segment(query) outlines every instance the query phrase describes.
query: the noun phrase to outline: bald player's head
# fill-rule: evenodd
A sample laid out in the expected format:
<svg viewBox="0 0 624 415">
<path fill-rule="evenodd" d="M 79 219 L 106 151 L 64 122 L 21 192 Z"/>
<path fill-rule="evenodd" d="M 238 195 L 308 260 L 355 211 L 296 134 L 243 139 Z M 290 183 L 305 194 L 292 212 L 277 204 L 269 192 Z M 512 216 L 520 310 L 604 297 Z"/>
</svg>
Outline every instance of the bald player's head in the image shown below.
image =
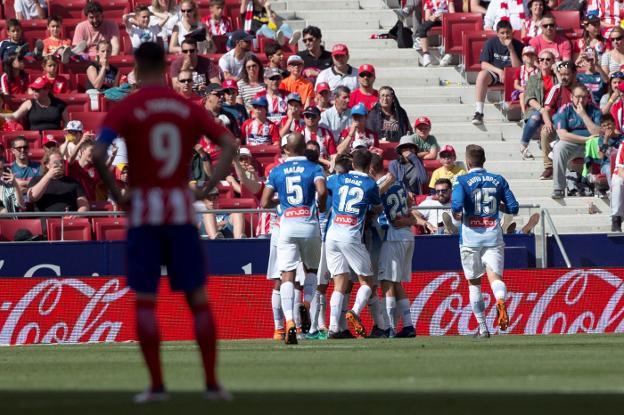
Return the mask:
<svg viewBox="0 0 624 415">
<path fill-rule="evenodd" d="M 138 80 L 149 78 L 156 78 L 164 76 L 166 66 L 165 53 L 163 47 L 154 42 L 144 42 L 134 51 L 135 67 L 135 73 Z"/>
<path fill-rule="evenodd" d="M 305 139 L 303 135 L 299 133 L 291 133 L 286 136 L 287 141 L 285 147 L 286 153 L 290 156 L 304 156 L 306 147 Z"/>
</svg>

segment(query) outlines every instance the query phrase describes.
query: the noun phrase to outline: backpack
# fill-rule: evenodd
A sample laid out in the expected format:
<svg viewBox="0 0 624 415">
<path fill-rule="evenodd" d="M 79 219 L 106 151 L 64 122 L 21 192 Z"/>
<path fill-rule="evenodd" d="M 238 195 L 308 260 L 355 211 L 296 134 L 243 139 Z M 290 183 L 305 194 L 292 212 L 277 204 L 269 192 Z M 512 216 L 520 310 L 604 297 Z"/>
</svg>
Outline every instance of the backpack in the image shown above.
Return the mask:
<svg viewBox="0 0 624 415">
<path fill-rule="evenodd" d="M 397 20 L 397 22 L 392 29 L 388 32 L 389 37 L 395 39 L 397 42 L 398 48 L 413 48 L 413 33 L 410 28 L 405 27 L 401 20 Z"/>
</svg>

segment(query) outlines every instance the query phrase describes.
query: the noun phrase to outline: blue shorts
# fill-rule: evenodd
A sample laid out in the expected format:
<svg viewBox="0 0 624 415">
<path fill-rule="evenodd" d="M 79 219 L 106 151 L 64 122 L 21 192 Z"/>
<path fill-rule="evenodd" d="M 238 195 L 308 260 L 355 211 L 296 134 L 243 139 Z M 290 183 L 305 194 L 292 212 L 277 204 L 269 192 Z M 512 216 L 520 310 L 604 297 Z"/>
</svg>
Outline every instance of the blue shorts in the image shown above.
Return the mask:
<svg viewBox="0 0 624 415">
<path fill-rule="evenodd" d="M 128 229 L 127 242 L 127 278 L 128 284 L 134 291 L 144 293 L 156 293 L 161 276 L 161 266 L 166 265 L 171 290 L 188 292 L 204 286 L 205 280 L 204 261 L 197 228 L 192 225 L 170 225 L 154 226 L 146 225 Z"/>
</svg>

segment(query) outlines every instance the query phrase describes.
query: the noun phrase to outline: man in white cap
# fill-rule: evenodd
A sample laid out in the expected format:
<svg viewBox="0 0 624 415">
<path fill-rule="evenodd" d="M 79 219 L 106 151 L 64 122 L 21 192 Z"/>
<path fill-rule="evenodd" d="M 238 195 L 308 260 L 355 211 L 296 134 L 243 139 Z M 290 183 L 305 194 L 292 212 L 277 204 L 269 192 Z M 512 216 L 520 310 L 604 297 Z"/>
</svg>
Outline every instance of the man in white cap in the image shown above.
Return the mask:
<svg viewBox="0 0 624 415">
<path fill-rule="evenodd" d="M 287 61 L 287 68 L 290 75 L 282 81 L 280 88 L 292 93 L 297 93 L 301 98 L 303 107 L 311 106 L 314 95 L 314 87 L 311 82 L 302 77 L 303 64 L 304 64 L 303 58 L 298 55 L 291 55 Z"/>
<path fill-rule="evenodd" d="M 323 70 L 318 76 L 316 80 L 316 86 L 320 83 L 325 82 L 329 84 L 331 90 L 333 91 L 339 86 L 347 86 L 351 92 L 358 87 L 357 75 L 358 75 L 357 69 L 348 64 L 349 58 L 349 52 L 348 47 L 344 44 L 335 44 L 332 49 L 332 57 L 333 63 L 332 67 Z"/>
</svg>

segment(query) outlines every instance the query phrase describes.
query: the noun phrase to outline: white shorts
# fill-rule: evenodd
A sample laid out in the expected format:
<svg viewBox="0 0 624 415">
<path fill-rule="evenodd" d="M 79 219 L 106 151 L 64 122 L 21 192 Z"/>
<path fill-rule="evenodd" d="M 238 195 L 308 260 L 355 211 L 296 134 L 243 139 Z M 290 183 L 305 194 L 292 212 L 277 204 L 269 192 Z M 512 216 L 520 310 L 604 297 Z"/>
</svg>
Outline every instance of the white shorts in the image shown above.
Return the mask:
<svg viewBox="0 0 624 415">
<path fill-rule="evenodd" d="M 484 247 L 476 248 L 461 246 L 460 251 L 461 260 L 465 278 L 469 280 L 475 279 L 481 277 L 486 271 L 486 267 L 501 277 L 504 269 L 504 245 L 499 246 L 491 247 Z"/>
<path fill-rule="evenodd" d="M 325 248 L 325 243 L 321 243 L 321 251 L 319 264 L 317 272 L 317 285 L 328 285 L 331 278 L 327 265 L 326 255 Z"/>
<path fill-rule="evenodd" d="M 336 275 L 350 273 L 352 269 L 355 274 L 359 276 L 373 276 L 372 270 L 370 256 L 363 243 L 350 243 L 327 240 L 325 243 L 325 249 L 327 265 L 332 277 Z"/>
<path fill-rule="evenodd" d="M 267 279 L 272 280 L 281 278 L 281 274 L 279 269 L 277 265 L 277 244 L 279 237 L 279 228 L 275 228 L 277 229 L 272 231 L 271 235 L 269 256 L 267 270 Z"/>
<path fill-rule="evenodd" d="M 320 246 L 321 244 L 320 237 L 309 238 L 287 237 L 280 237 L 277 246 L 277 263 L 280 271 L 294 271 L 301 262 L 307 269 L 317 269 L 320 261 Z"/>
<path fill-rule="evenodd" d="M 412 270 L 412 259 L 414 248 L 414 240 L 410 241 L 388 241 L 384 242 L 381 248 L 379 263 L 379 270 L 378 279 L 393 282 L 410 282 Z"/>
</svg>

